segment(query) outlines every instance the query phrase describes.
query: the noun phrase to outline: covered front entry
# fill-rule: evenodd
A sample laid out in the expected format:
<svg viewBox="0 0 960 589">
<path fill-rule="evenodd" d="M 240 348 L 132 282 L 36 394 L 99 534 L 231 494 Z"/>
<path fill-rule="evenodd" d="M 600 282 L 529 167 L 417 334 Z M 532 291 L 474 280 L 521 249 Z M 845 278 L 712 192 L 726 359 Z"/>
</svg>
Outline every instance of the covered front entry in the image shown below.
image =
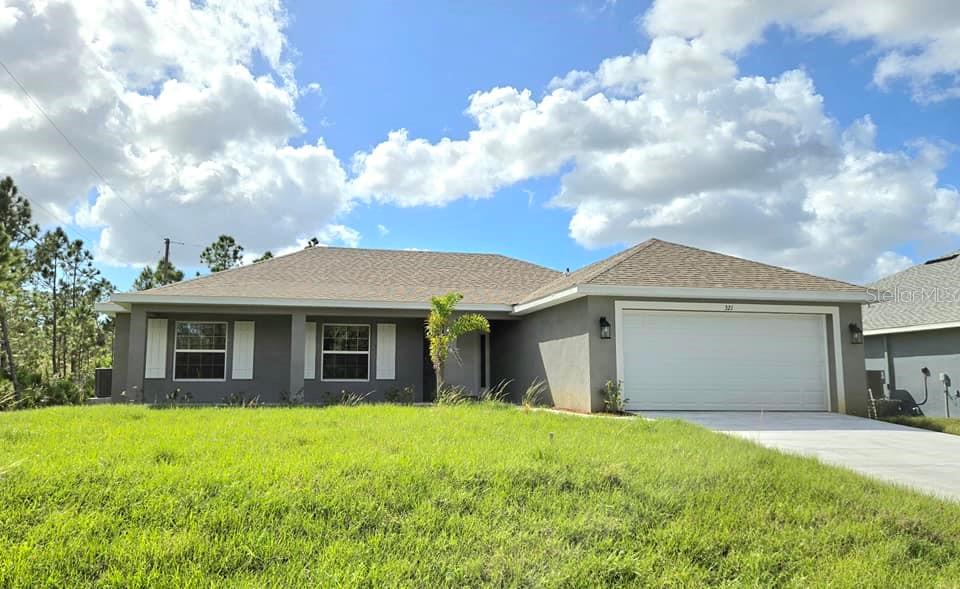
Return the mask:
<svg viewBox="0 0 960 589">
<path fill-rule="evenodd" d="M 695 309 L 620 309 L 618 361 L 628 410 L 748 410 L 825 411 L 829 409 L 829 374 L 826 315 L 813 313 L 739 312 L 735 305 L 722 305 L 719 310 Z"/>
</svg>

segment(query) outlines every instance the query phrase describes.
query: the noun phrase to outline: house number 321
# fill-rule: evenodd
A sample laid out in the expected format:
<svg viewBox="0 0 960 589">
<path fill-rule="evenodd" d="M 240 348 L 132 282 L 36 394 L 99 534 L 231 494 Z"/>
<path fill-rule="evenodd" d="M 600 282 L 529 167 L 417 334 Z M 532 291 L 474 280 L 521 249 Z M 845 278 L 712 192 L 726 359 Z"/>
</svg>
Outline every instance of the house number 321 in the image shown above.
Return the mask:
<svg viewBox="0 0 960 589">
<path fill-rule="evenodd" d="M 723 310 L 726 311 L 733 311 L 734 309 L 734 305 L 730 304 L 725 304 L 727 305 L 723 305 Z"/>
</svg>

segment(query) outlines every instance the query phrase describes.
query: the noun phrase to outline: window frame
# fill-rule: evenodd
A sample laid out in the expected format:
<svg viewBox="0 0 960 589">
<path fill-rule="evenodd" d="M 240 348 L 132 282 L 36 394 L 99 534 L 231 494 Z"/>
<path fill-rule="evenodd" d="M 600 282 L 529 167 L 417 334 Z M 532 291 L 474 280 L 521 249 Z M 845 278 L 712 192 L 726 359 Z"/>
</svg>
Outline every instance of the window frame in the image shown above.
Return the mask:
<svg viewBox="0 0 960 589">
<path fill-rule="evenodd" d="M 370 382 L 371 360 L 370 361 L 373 346 L 371 340 L 372 329 L 371 324 L 361 323 L 321 323 L 319 334 L 320 370 L 320 382 Z M 337 354 L 366 355 L 367 359 L 367 379 L 329 379 L 324 377 L 324 369 L 325 359 L 327 354 Z M 327 326 L 336 327 L 366 327 L 368 331 L 368 349 L 365 351 L 357 351 L 335 350 L 328 351 L 324 349 L 325 330 Z"/>
<path fill-rule="evenodd" d="M 229 346 L 229 339 L 230 333 L 228 321 L 188 320 L 175 321 L 173 339 L 173 367 L 172 380 L 175 382 L 226 382 L 228 370 L 227 359 L 227 354 Z M 224 357 L 224 373 L 222 378 L 207 379 L 203 378 L 197 379 L 181 378 L 177 378 L 177 358 L 179 352 L 188 353 L 222 353 Z M 207 349 L 180 349 L 177 345 L 177 329 L 180 324 L 217 324 L 224 325 L 224 346 L 223 350 Z"/>
</svg>

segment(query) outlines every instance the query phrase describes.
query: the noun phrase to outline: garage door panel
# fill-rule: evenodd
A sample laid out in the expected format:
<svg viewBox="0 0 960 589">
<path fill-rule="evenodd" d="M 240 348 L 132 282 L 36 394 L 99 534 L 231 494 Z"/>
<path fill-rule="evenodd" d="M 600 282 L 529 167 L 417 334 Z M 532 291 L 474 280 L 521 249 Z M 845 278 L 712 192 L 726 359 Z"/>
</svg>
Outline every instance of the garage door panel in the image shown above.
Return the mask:
<svg viewBox="0 0 960 589">
<path fill-rule="evenodd" d="M 775 315 L 771 314 L 625 310 L 622 318 L 624 395 L 632 409 L 787 410 L 826 410 L 827 373 L 824 318 L 818 315 Z"/>
</svg>

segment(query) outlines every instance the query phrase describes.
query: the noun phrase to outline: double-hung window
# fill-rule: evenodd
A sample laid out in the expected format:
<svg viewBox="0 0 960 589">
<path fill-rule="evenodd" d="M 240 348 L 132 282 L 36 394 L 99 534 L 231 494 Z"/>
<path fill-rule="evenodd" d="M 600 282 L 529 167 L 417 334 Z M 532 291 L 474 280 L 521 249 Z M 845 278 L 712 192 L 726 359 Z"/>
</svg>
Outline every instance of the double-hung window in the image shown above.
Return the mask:
<svg viewBox="0 0 960 589">
<path fill-rule="evenodd" d="M 322 330 L 322 336 L 321 379 L 329 381 L 369 381 L 370 325 L 336 324 L 324 324 Z"/>
<path fill-rule="evenodd" d="M 188 381 L 223 381 L 226 377 L 227 322 L 218 322 L 181 321 L 176 323 L 174 354 L 174 379 Z"/>
</svg>

